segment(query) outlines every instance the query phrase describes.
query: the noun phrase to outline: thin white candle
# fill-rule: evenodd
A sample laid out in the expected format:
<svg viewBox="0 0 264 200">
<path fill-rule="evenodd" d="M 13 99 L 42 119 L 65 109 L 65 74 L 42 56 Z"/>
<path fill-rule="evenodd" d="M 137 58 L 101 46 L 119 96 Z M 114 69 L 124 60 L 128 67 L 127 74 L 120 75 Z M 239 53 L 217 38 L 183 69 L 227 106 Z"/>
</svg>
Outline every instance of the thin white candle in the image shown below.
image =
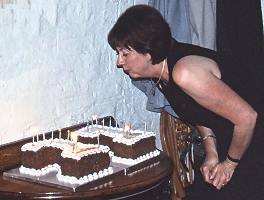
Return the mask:
<svg viewBox="0 0 264 200">
<path fill-rule="evenodd" d="M 109 127 L 111 127 L 111 117 L 108 119 L 110 119 L 109 123 Z"/>
<path fill-rule="evenodd" d="M 73 148 L 73 153 L 76 153 L 77 151 L 77 146 L 78 142 L 77 144 L 78 140 L 78 135 L 77 134 L 73 132 L 71 135 L 71 138 L 74 143 Z"/>
<path fill-rule="evenodd" d="M 34 140 L 34 136 L 35 132 L 32 127 L 29 129 L 29 135 L 32 136 L 32 143 L 36 142 Z"/>
<path fill-rule="evenodd" d="M 104 117 L 102 121 L 103 126 L 104 128 Z"/>
<path fill-rule="evenodd" d="M 45 140 L 45 132 L 43 131 L 42 135 L 43 133 L 43 140 Z"/>
<path fill-rule="evenodd" d="M 145 133 L 147 130 L 147 125 L 145 121 L 144 125 L 145 123 Z"/>
<path fill-rule="evenodd" d="M 125 124 L 124 129 L 123 127 L 124 135 L 127 139 L 128 138 L 130 134 L 131 126 L 130 124 Z"/>
<path fill-rule="evenodd" d="M 117 120 L 115 120 L 115 127 L 117 130 Z"/>
<path fill-rule="evenodd" d="M 53 141 L 54 137 L 54 133 L 52 129 L 51 134 L 52 137 L 51 137 Z"/>
<path fill-rule="evenodd" d="M 59 129 L 59 139 L 61 139 L 61 129 Z"/>
</svg>

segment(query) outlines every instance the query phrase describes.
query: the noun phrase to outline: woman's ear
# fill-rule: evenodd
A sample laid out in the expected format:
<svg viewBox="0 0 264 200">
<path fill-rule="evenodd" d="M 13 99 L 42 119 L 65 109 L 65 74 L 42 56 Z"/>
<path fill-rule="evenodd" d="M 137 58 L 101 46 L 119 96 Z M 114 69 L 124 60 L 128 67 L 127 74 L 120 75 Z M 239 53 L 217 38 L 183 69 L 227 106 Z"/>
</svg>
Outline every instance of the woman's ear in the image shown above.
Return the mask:
<svg viewBox="0 0 264 200">
<path fill-rule="evenodd" d="M 152 64 L 152 58 L 150 54 L 148 53 L 146 53 L 147 60 L 151 62 Z"/>
</svg>

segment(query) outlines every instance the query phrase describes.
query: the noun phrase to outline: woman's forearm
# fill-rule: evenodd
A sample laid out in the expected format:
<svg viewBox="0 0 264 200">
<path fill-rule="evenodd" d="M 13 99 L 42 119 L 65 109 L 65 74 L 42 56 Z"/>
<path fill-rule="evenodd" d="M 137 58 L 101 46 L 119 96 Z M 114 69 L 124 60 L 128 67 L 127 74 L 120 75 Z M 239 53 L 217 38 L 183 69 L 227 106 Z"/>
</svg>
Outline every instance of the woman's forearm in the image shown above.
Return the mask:
<svg viewBox="0 0 264 200">
<path fill-rule="evenodd" d="M 248 119 L 247 122 L 245 122 L 239 125 L 235 125 L 234 128 L 232 140 L 227 153 L 229 156 L 235 159 L 241 159 L 243 155 L 247 149 L 251 141 L 253 134 L 256 122 L 257 117 L 257 113 L 256 112 L 252 112 L 252 113 Z"/>
<path fill-rule="evenodd" d="M 205 149 L 205 152 L 207 156 L 216 156 L 218 159 L 218 155 L 216 145 L 216 138 L 212 130 L 203 126 L 197 126 L 197 128 L 199 132 L 202 139 L 203 144 Z"/>
</svg>

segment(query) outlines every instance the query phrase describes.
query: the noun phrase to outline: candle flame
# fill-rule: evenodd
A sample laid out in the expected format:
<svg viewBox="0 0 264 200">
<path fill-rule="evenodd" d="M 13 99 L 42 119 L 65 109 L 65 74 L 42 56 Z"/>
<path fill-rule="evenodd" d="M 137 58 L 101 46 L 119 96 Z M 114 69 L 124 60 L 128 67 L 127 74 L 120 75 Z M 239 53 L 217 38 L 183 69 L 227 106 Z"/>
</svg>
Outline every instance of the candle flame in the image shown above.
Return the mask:
<svg viewBox="0 0 264 200">
<path fill-rule="evenodd" d="M 71 138 L 73 142 L 78 142 L 78 135 L 76 133 L 72 132 L 71 134 Z"/>
<path fill-rule="evenodd" d="M 92 115 L 92 120 L 96 120 L 98 117 L 97 115 Z"/>
<path fill-rule="evenodd" d="M 31 127 L 29 131 L 30 135 L 36 135 L 39 131 L 37 127 Z"/>
<path fill-rule="evenodd" d="M 130 124 L 125 124 L 124 128 L 124 132 L 130 132 L 131 126 Z"/>
</svg>

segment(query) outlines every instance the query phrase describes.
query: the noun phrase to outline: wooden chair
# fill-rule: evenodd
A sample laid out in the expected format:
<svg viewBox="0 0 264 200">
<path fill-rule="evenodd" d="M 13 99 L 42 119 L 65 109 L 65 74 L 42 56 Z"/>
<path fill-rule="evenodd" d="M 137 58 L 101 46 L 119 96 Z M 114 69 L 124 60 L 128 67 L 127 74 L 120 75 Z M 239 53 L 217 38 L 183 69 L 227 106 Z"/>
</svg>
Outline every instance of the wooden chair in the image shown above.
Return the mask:
<svg viewBox="0 0 264 200">
<path fill-rule="evenodd" d="M 172 200 L 181 200 L 185 195 L 185 188 L 193 183 L 194 177 L 193 170 L 191 162 L 191 156 L 185 156 L 184 160 L 186 166 L 180 161 L 182 153 L 186 150 L 188 143 L 185 138 L 188 137 L 192 129 L 180 120 L 175 118 L 167 113 L 163 111 L 160 116 L 160 137 L 163 150 L 171 159 L 174 165 L 173 173 L 171 179 L 171 194 Z"/>
</svg>

